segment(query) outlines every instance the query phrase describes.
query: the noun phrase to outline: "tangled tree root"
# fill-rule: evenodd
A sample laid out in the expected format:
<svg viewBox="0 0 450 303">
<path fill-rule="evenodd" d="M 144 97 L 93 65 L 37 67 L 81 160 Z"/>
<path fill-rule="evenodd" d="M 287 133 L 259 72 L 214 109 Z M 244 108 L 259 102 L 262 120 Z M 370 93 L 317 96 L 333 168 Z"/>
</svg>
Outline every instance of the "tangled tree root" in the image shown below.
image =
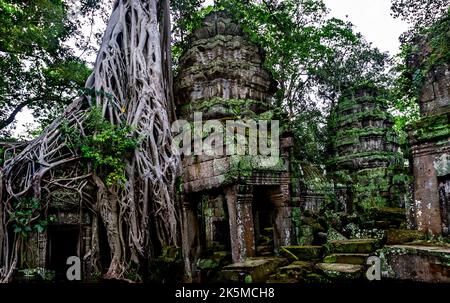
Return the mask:
<svg viewBox="0 0 450 303">
<path fill-rule="evenodd" d="M 40 200 L 42 204 L 41 210 L 45 213 L 56 189 L 75 192 L 82 206 L 92 211 L 95 217 L 100 218 L 106 228 L 111 255 L 111 261 L 105 278 L 125 279 L 131 263 L 144 265 L 152 256 L 152 239 L 158 239 L 161 245 L 178 245 L 179 217 L 175 203 L 175 185 L 179 170 L 179 158 L 171 146 L 170 120 L 171 108 L 169 52 L 168 29 L 169 11 L 167 1 L 147 0 L 118 0 L 114 6 L 92 74 L 85 85 L 96 94 L 80 97 L 69 106 L 62 115 L 44 130 L 43 134 L 31 142 L 18 154 L 7 161 L 0 173 L 0 281 L 5 282 L 10 280 L 19 260 L 20 237 L 12 232 L 14 202 L 24 197 L 32 197 Z M 86 113 L 93 106 L 101 110 L 103 117 L 114 125 L 126 123 L 132 127 L 132 137 L 141 138 L 138 148 L 125 161 L 126 184 L 122 186 L 106 184 L 97 171 L 82 158 L 76 147 L 71 146 L 61 130 L 63 123 L 85 136 Z M 92 232 L 92 248 L 89 254 L 92 266 L 98 268 L 98 230 L 97 221 L 93 219 Z M 163 10 L 163 23 L 159 19 Z"/>
</svg>

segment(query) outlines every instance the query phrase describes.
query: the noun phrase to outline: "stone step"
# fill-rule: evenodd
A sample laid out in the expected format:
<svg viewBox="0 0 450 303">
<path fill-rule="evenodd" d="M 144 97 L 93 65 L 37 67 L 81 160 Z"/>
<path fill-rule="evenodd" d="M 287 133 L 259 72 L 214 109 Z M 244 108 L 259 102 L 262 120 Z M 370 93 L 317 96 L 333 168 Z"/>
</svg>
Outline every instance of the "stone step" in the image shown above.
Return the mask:
<svg viewBox="0 0 450 303">
<path fill-rule="evenodd" d="M 372 253 L 378 248 L 380 244 L 379 240 L 375 239 L 352 239 L 348 240 L 329 241 L 329 252 L 332 253 Z"/>
<path fill-rule="evenodd" d="M 257 242 L 259 246 L 260 245 L 273 245 L 273 239 L 266 236 L 263 236 L 263 235 L 259 237 Z"/>
<path fill-rule="evenodd" d="M 314 263 L 313 262 L 303 261 L 296 261 L 286 266 L 280 267 L 277 272 L 281 274 L 294 275 L 303 275 L 311 273 L 316 271 L 316 268 Z"/>
<path fill-rule="evenodd" d="M 401 224 L 406 222 L 406 214 L 405 209 L 401 208 L 381 207 L 377 208 L 371 209 L 371 213 L 369 217 L 371 219 L 365 223 L 367 228 L 379 228 L 383 229 L 394 228 L 398 228 Z"/>
<path fill-rule="evenodd" d="M 273 227 L 267 227 L 269 228 L 264 228 L 262 234 L 271 238 L 273 238 Z"/>
<path fill-rule="evenodd" d="M 376 253 L 380 257 L 382 266 L 381 270 L 383 278 L 414 281 L 432 283 L 450 283 L 450 246 L 425 246 L 408 244 L 410 245 L 399 245 L 385 246 Z"/>
<path fill-rule="evenodd" d="M 387 240 L 386 244 L 391 245 L 399 244 L 403 244 L 415 241 L 424 240 L 425 240 L 426 236 L 423 232 L 417 230 L 397 229 L 391 229 L 387 231 Z"/>
<path fill-rule="evenodd" d="M 296 261 L 286 266 L 282 267 L 278 269 L 276 274 L 272 275 L 268 280 L 267 283 L 324 283 L 329 281 L 326 278 L 320 275 L 317 268 L 313 262 L 301 261 Z"/>
<path fill-rule="evenodd" d="M 354 253 L 335 253 L 337 254 L 332 254 L 325 257 L 323 261 L 325 263 L 341 263 L 348 264 L 365 265 L 366 261 L 369 256 L 369 254 Z"/>
<path fill-rule="evenodd" d="M 269 253 L 273 254 L 273 246 L 271 245 L 260 245 L 256 246 L 256 251 L 258 254 Z"/>
<path fill-rule="evenodd" d="M 317 266 L 323 273 L 323 274 L 332 279 L 343 280 L 350 280 L 359 279 L 363 278 L 364 270 L 364 266 L 360 265 L 351 264 L 337 263 L 318 263 Z"/>
<path fill-rule="evenodd" d="M 289 259 L 290 260 L 294 261 L 307 260 L 305 261 L 314 260 L 320 260 L 322 256 L 322 246 L 315 246 L 307 245 L 305 246 L 285 246 L 281 247 L 279 251 L 282 256 Z"/>
<path fill-rule="evenodd" d="M 270 275 L 274 274 L 278 268 L 284 266 L 288 264 L 288 260 L 284 258 L 270 257 L 259 257 L 248 259 L 242 262 L 232 264 L 224 267 L 217 275 L 216 280 L 222 282 L 249 282 L 262 283 L 266 281 Z"/>
</svg>

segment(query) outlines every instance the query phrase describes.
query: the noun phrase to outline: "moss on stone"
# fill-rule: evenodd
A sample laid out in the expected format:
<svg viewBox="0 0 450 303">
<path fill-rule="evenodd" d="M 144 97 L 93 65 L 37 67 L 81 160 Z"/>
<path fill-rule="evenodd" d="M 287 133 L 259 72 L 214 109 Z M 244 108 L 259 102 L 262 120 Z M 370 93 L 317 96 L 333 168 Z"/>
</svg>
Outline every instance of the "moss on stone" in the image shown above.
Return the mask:
<svg viewBox="0 0 450 303">
<path fill-rule="evenodd" d="M 330 263 L 321 263 L 317 264 L 318 268 L 322 270 L 324 274 L 333 279 L 344 280 L 349 280 L 358 279 L 362 277 L 363 273 L 363 266 L 359 265 L 350 264 Z"/>
<path fill-rule="evenodd" d="M 343 240 L 331 241 L 329 244 L 329 248 L 330 252 L 335 253 L 370 253 L 375 251 L 380 245 L 379 241 L 375 239 L 353 239 L 349 240 Z"/>
<path fill-rule="evenodd" d="M 442 115 L 434 115 L 423 117 L 420 120 L 413 123 L 409 126 L 410 132 L 410 136 L 416 141 L 420 142 L 424 141 L 437 140 L 450 137 L 450 114 L 446 114 Z"/>
<path fill-rule="evenodd" d="M 284 246 L 280 248 L 280 254 L 285 257 L 293 261 L 308 260 L 319 260 L 321 257 L 322 251 L 322 247 L 320 246 L 314 246 L 308 245 L 302 246 L 298 245 L 300 246 Z"/>
</svg>

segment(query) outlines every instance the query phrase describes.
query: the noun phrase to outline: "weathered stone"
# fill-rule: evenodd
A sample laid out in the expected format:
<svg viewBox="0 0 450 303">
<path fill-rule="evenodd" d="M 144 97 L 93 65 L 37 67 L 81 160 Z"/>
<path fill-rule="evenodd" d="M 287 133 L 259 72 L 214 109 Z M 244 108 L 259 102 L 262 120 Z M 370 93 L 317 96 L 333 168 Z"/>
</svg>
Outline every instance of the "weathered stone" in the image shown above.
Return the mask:
<svg viewBox="0 0 450 303">
<path fill-rule="evenodd" d="M 322 248 L 321 246 L 284 246 L 280 248 L 280 254 L 288 259 L 296 261 L 297 260 L 318 260 L 321 258 Z"/>
<path fill-rule="evenodd" d="M 385 278 L 426 282 L 450 283 L 450 247 L 429 246 L 407 245 L 395 245 L 393 246 L 387 246 L 377 251 L 377 255 L 380 256 L 383 276 Z"/>
<path fill-rule="evenodd" d="M 317 271 L 316 270 L 315 264 L 312 262 L 300 261 L 296 261 L 286 266 L 278 268 L 278 272 L 283 274 L 284 273 L 290 275 L 294 274 L 298 276 L 299 275 L 304 275 L 313 272 Z"/>
<path fill-rule="evenodd" d="M 406 172 L 404 168 L 404 160 L 399 152 L 399 145 L 397 136 L 393 126 L 394 119 L 388 111 L 388 104 L 381 96 L 378 89 L 370 86 L 363 86 L 345 92 L 330 116 L 329 125 L 333 130 L 334 134 L 331 139 L 334 153 L 333 157 L 329 162 L 329 168 L 333 173 L 335 181 L 344 185 L 345 191 L 340 191 L 340 195 L 343 199 L 341 207 L 344 211 L 350 212 L 370 209 L 374 207 L 392 206 L 403 207 L 407 188 Z M 393 177 L 398 175 L 405 176 L 405 181 Z"/>
<path fill-rule="evenodd" d="M 204 26 L 194 33 L 190 49 L 185 52 L 180 60 L 180 72 L 175 81 L 176 101 L 179 106 L 189 104 L 194 107 L 202 106 L 202 102 L 216 98 L 229 99 L 250 99 L 263 102 L 260 106 L 250 105 L 246 108 L 256 112 L 264 111 L 263 103 L 268 101 L 269 97 L 275 92 L 275 83 L 269 72 L 262 67 L 262 52 L 254 45 L 248 42 L 238 24 L 235 24 L 226 12 L 216 12 L 209 15 L 216 17 L 209 22 L 204 21 Z M 221 107 L 198 108 L 207 116 L 211 110 L 217 116 L 226 116 L 228 111 L 228 104 L 221 104 Z M 221 33 L 228 33 L 226 36 Z"/>
<path fill-rule="evenodd" d="M 367 258 L 370 254 L 360 254 L 356 253 L 352 254 L 346 254 L 343 253 L 339 254 L 332 254 L 325 257 L 323 261 L 325 263 L 339 263 L 350 264 L 365 265 Z"/>
<path fill-rule="evenodd" d="M 315 264 L 311 262 L 297 261 L 285 266 L 278 269 L 276 274 L 271 276 L 267 282 L 270 283 L 290 283 L 309 282 L 311 283 L 318 282 L 318 279 L 312 275 L 316 275 L 317 270 Z"/>
<path fill-rule="evenodd" d="M 376 250 L 379 245 L 379 241 L 375 239 L 353 239 L 349 240 L 345 240 L 331 241 L 329 244 L 329 248 L 331 252 L 336 253 L 370 253 Z"/>
<path fill-rule="evenodd" d="M 271 166 L 264 167 L 269 161 L 262 156 L 246 155 L 217 156 L 205 155 L 185 156 L 183 160 L 183 249 L 187 276 L 191 276 L 191 280 L 195 280 L 195 262 L 215 249 L 230 249 L 233 263 L 243 262 L 248 258 L 263 255 L 273 255 L 282 245 L 290 245 L 293 237 L 290 201 L 290 184 L 289 159 L 292 146 L 292 136 L 280 134 L 280 158 Z M 213 12 L 205 17 L 200 28 L 189 37 L 189 45 L 180 58 L 179 65 L 180 69 L 174 83 L 178 117 L 192 122 L 196 112 L 201 112 L 205 127 L 206 121 L 211 119 L 243 126 L 240 122 L 243 118 L 272 117 L 271 99 L 277 84 L 268 70 L 263 65 L 263 52 L 259 47 L 248 40 L 239 26 L 227 12 Z M 214 149 L 227 151 L 232 143 L 224 141 Z M 272 237 L 263 232 L 266 227 L 272 228 Z M 199 266 L 210 267 L 210 261 L 201 261 Z M 207 130 L 203 129 L 201 135 L 206 135 Z M 272 216 L 268 221 L 266 216 Z"/>
<path fill-rule="evenodd" d="M 410 242 L 421 240 L 425 240 L 426 236 L 423 232 L 416 230 L 394 229 L 390 229 L 387 233 L 387 240 L 386 244 L 390 245 L 399 244 L 404 244 Z"/>
<path fill-rule="evenodd" d="M 252 282 L 259 283 L 265 282 L 270 275 L 274 273 L 277 268 L 287 264 L 287 260 L 282 258 L 250 258 L 245 261 L 237 263 L 232 264 L 224 267 L 218 274 L 218 281 L 227 282 L 245 282 L 246 277 L 250 276 Z"/>
<path fill-rule="evenodd" d="M 363 276 L 363 271 L 364 267 L 360 265 L 351 264 L 333 263 L 320 263 L 316 265 L 325 274 L 329 277 L 333 279 L 344 280 L 349 280 L 358 279 Z"/>
<path fill-rule="evenodd" d="M 447 161 L 450 150 L 450 71 L 448 62 L 441 62 L 435 65 L 426 67 L 426 74 L 420 86 L 418 102 L 420 107 L 421 119 L 411 124 L 409 128 L 409 136 L 413 159 L 414 187 L 414 199 L 409 208 L 413 225 L 417 229 L 435 235 L 450 234 L 450 198 L 450 166 Z M 416 46 L 417 51 L 409 62 L 411 70 L 425 70 L 425 66 L 432 56 L 437 55 L 431 53 L 434 48 L 430 46 L 436 33 L 441 36 L 441 32 L 430 31 L 429 34 L 419 39 Z"/>
</svg>

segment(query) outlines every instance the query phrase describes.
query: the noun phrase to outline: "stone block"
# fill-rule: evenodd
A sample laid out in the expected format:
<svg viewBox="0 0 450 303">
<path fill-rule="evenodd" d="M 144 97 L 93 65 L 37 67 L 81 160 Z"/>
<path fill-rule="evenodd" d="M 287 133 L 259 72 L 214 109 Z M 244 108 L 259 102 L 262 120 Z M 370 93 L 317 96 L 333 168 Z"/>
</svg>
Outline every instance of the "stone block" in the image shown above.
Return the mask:
<svg viewBox="0 0 450 303">
<path fill-rule="evenodd" d="M 321 259 L 322 247 L 323 246 L 315 246 L 307 245 L 305 246 L 284 246 L 280 248 L 280 254 L 285 257 L 289 259 L 294 261 L 305 260 L 317 260 Z"/>
<path fill-rule="evenodd" d="M 324 274 L 330 278 L 340 280 L 350 280 L 359 279 L 363 277 L 363 272 L 364 267 L 361 265 L 350 264 L 334 263 L 320 263 L 316 265 Z"/>
<path fill-rule="evenodd" d="M 426 236 L 422 231 L 414 230 L 400 229 L 392 229 L 387 231 L 387 242 L 385 242 L 389 245 L 398 244 L 404 244 L 410 242 L 421 240 L 424 240 Z"/>
<path fill-rule="evenodd" d="M 220 271 L 218 275 L 217 280 L 223 282 L 250 282 L 261 283 L 266 282 L 267 278 L 276 271 L 276 269 L 283 266 L 287 264 L 287 259 L 281 258 L 252 258 L 242 262 L 236 263 L 226 266 Z"/>
<path fill-rule="evenodd" d="M 344 240 L 330 241 L 329 246 L 330 251 L 334 253 L 369 253 L 373 252 L 378 248 L 380 244 L 378 240 L 374 239 L 353 239 L 349 240 Z"/>
<path fill-rule="evenodd" d="M 356 254 L 346 254 L 342 253 L 344 254 L 332 254 L 325 257 L 323 261 L 325 263 L 341 263 L 348 264 L 365 265 L 366 261 L 369 256 L 369 254 L 360 254 L 354 253 Z"/>
<path fill-rule="evenodd" d="M 383 278 L 435 283 L 450 283 L 450 247 L 434 246 L 404 245 L 394 245 L 392 246 L 387 246 L 376 252 L 381 260 Z"/>
</svg>

